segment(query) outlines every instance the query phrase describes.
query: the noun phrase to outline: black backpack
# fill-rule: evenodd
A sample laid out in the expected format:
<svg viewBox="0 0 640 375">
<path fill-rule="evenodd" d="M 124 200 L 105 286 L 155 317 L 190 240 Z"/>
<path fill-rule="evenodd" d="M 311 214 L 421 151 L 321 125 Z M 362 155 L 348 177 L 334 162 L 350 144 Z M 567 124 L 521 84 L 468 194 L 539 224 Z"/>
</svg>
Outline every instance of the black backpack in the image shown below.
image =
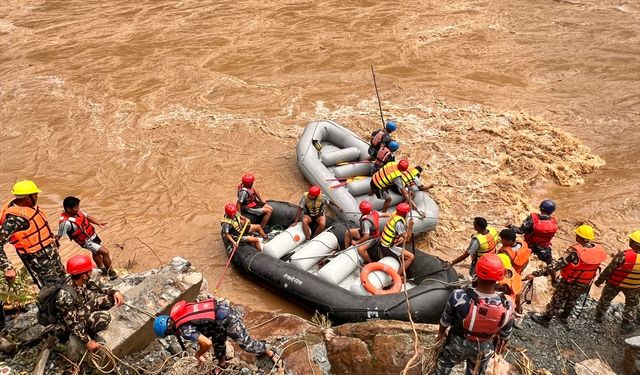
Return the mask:
<svg viewBox="0 0 640 375">
<path fill-rule="evenodd" d="M 38 310 L 37 319 L 39 324 L 45 326 L 57 323 L 60 321 L 60 314 L 56 306 L 56 300 L 59 292 L 63 289 L 72 295 L 73 299 L 77 299 L 77 294 L 72 286 L 62 283 L 54 283 L 46 285 L 42 288 L 36 298 L 36 303 Z"/>
</svg>

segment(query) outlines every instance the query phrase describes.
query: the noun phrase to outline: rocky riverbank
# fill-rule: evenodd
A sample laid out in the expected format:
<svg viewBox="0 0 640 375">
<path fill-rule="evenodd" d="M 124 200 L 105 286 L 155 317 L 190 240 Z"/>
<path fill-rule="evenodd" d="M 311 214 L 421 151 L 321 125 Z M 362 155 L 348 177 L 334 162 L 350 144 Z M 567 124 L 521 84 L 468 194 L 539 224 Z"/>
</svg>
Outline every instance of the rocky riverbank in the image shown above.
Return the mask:
<svg viewBox="0 0 640 375">
<path fill-rule="evenodd" d="M 284 367 L 274 367 L 270 360 L 245 353 L 229 341 L 227 355 L 232 358 L 225 374 L 265 374 L 269 373 L 292 374 L 400 374 L 414 353 L 414 333 L 409 323 L 394 321 L 373 321 L 332 327 L 322 316 L 316 316 L 311 322 L 291 314 L 280 314 L 244 309 L 244 321 L 252 336 L 267 342 L 280 352 L 284 361 Z M 623 373 L 623 355 L 624 339 L 632 334 L 622 335 L 618 332 L 622 306 L 615 303 L 601 326 L 594 323 L 593 316 L 594 300 L 588 299 L 580 316 L 575 313 L 568 325 L 564 327 L 555 321 L 550 329 L 541 328 L 526 317 L 515 332 L 509 350 L 492 374 L 586 374 L 618 374 Z M 130 331 L 138 343 L 144 343 L 144 349 L 122 356 L 113 370 L 123 374 L 203 374 L 208 368 L 198 367 L 192 355 L 195 348 L 187 344 L 189 354 L 183 355 L 176 338 L 155 339 L 149 327 L 151 318 L 125 307 L 112 311 L 113 321 L 103 337 L 110 337 L 115 333 L 120 336 L 120 345 L 113 339 L 106 340 L 114 352 L 127 352 L 117 345 L 131 347 L 125 333 Z M 34 305 L 28 305 L 26 311 L 8 322 L 8 338 L 20 344 L 15 355 L 1 355 L 0 374 L 30 374 L 46 350 L 50 349 L 43 374 L 97 373 L 89 355 L 78 367 L 79 359 L 74 357 L 72 340 L 65 344 L 58 343 L 55 334 L 37 324 Z M 146 294 L 146 305 L 151 306 L 160 299 L 168 303 L 197 284 L 201 298 L 208 295 L 206 281 L 198 282 L 198 274 L 183 260 L 174 260 L 171 264 L 158 270 L 124 276 L 112 285 L 124 291 L 128 301 L 137 300 L 136 292 Z M 408 374 L 424 374 L 429 366 L 429 356 L 437 329 L 435 325 L 415 324 L 419 352 Z M 156 293 L 154 277 L 174 286 L 164 288 L 162 293 Z M 113 369 L 112 364 L 106 359 L 102 364 L 107 369 Z M 168 282 L 165 272 L 172 272 L 174 276 Z M 458 367 L 454 373 L 463 374 L 463 367 Z M 79 347 L 80 358 L 85 352 Z"/>
</svg>

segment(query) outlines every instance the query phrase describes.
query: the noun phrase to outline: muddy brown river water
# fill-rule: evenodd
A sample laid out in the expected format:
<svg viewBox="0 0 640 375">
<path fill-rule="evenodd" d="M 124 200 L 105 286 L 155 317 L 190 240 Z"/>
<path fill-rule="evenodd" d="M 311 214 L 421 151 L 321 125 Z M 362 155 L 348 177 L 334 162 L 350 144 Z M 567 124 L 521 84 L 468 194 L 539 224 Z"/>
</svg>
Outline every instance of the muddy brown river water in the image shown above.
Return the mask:
<svg viewBox="0 0 640 375">
<path fill-rule="evenodd" d="M 140 240 L 148 244 L 163 262 L 178 254 L 191 260 L 212 281 L 219 275 L 226 261 L 219 235 L 219 220 L 225 203 L 234 199 L 234 189 L 245 170 L 257 174 L 257 186 L 267 198 L 296 201 L 307 184 L 296 168 L 295 145 L 302 126 L 310 120 L 329 117 L 365 135 L 380 124 L 369 67 L 375 65 L 385 115 L 399 120 L 401 150 L 431 165 L 437 186 L 433 193 L 443 209 L 443 228 L 418 240 L 423 248 L 451 258 L 465 247 L 470 229 L 463 221 L 483 213 L 500 225 L 509 218 L 519 219 L 544 196 L 556 198 L 566 238 L 575 222 L 591 220 L 611 253 L 623 249 L 627 231 L 640 228 L 640 161 L 640 5 L 622 0 L 536 1 L 301 1 L 53 1 L 3 0 L 0 9 L 0 190 L 7 196 L 15 179 L 33 178 L 44 191 L 40 202 L 54 222 L 64 196 L 77 195 L 87 211 L 110 222 L 111 229 L 100 234 L 114 253 L 116 265 L 140 270 L 161 263 Z M 258 308 L 300 312 L 296 307 L 230 270 L 221 295 Z M 492 121 L 508 113 L 532 117 L 517 129 Z M 66 241 L 61 251 L 64 259 L 80 250 Z M 502 185 L 496 177 L 519 180 L 520 185 Z M 537 175 L 529 173 L 529 163 L 541 166 Z M 503 154 L 517 162 L 497 164 Z M 517 152 L 527 149 L 529 157 L 517 159 Z M 446 188 L 452 179 L 460 189 Z"/>
</svg>

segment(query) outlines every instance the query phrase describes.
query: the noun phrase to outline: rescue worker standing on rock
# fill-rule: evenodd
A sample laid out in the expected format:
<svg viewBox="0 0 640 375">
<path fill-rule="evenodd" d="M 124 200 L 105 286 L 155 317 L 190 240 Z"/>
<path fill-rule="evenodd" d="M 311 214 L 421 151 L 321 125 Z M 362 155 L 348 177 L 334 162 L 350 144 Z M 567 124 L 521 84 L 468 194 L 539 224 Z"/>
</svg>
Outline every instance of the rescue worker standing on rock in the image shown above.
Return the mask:
<svg viewBox="0 0 640 375">
<path fill-rule="evenodd" d="M 55 300 L 56 307 L 59 312 L 62 322 L 68 329 L 75 336 L 91 351 L 98 349 L 102 346 L 96 340 L 95 334 L 105 329 L 111 321 L 111 317 L 107 310 L 114 306 L 121 306 L 124 301 L 122 294 L 116 290 L 105 288 L 90 280 L 93 264 L 87 255 L 82 254 L 71 257 L 67 263 L 67 271 L 70 276 L 66 279 Z"/>
<path fill-rule="evenodd" d="M 225 204 L 225 214 L 221 222 L 222 231 L 229 242 L 235 244 L 239 236 L 241 237 L 238 243 L 247 243 L 253 246 L 258 250 L 261 251 L 260 242 L 258 238 L 249 234 L 251 232 L 258 232 L 264 239 L 268 238 L 261 226 L 257 224 L 250 224 L 249 220 L 239 214 L 235 205 L 231 203 Z"/>
<path fill-rule="evenodd" d="M 55 237 L 57 241 L 66 234 L 74 241 L 83 248 L 89 250 L 92 254 L 93 259 L 97 266 L 102 272 L 103 275 L 108 275 L 112 281 L 118 278 L 117 274 L 112 268 L 112 262 L 110 256 L 110 251 L 103 245 L 92 224 L 98 225 L 104 229 L 108 228 L 106 222 L 100 221 L 84 212 L 80 210 L 79 206 L 80 202 L 78 198 L 70 196 L 63 199 L 63 206 L 64 210 L 60 215 L 58 232 Z"/>
<path fill-rule="evenodd" d="M 598 323 L 602 322 L 604 315 L 609 307 L 612 300 L 621 292 L 625 295 L 625 305 L 621 327 L 621 332 L 625 333 L 630 331 L 633 327 L 632 322 L 636 313 L 636 308 L 640 301 L 640 230 L 629 234 L 629 249 L 619 253 L 615 256 L 596 281 L 594 285 L 599 286 L 606 282 L 599 301 L 596 308 L 595 318 Z"/>
<path fill-rule="evenodd" d="M 526 217 L 521 226 L 509 225 L 508 227 L 515 230 L 516 234 L 523 234 L 528 246 L 537 257 L 548 265 L 552 263 L 553 259 L 551 241 L 558 229 L 556 218 L 551 216 L 556 209 L 556 205 L 554 201 L 547 199 L 542 201 L 539 207 L 541 214 L 532 213 Z M 555 273 L 551 276 L 555 279 Z"/>
<path fill-rule="evenodd" d="M 470 256 L 472 257 L 472 262 L 469 269 L 469 273 L 472 278 L 475 274 L 475 266 L 478 260 L 479 259 L 486 254 L 494 254 L 500 241 L 499 234 L 495 228 L 488 225 L 487 221 L 482 217 L 475 217 L 473 223 L 475 232 L 477 233 L 472 236 L 471 242 L 465 252 L 451 262 L 447 262 L 447 267 L 451 267 L 461 262 Z"/>
<path fill-rule="evenodd" d="M 568 255 L 543 269 L 528 275 L 526 279 L 531 280 L 535 277 L 548 275 L 560 270 L 561 278 L 544 313 L 531 315 L 532 320 L 547 328 L 552 318 L 562 311 L 558 318 L 562 324 L 566 324 L 578 298 L 589 291 L 592 282 L 600 265 L 606 258 L 606 253 L 602 246 L 592 242 L 595 238 L 595 231 L 591 226 L 584 224 L 575 229 L 577 243 L 568 248 Z"/>
<path fill-rule="evenodd" d="M 153 327 L 155 334 L 162 339 L 168 335 L 174 335 L 198 343 L 199 348 L 195 355 L 196 359 L 201 362 L 206 362 L 205 355 L 213 345 L 215 357 L 218 361 L 218 366 L 223 370 L 226 366 L 226 341 L 228 336 L 235 341 L 244 351 L 260 355 L 265 355 L 275 362 L 278 360 L 278 355 L 263 342 L 253 339 L 246 330 L 240 313 L 234 308 L 230 307 L 227 301 L 220 299 L 209 299 L 201 301 L 189 303 L 183 300 L 176 303 L 171 310 L 170 315 L 160 315 L 155 319 Z M 216 369 L 217 374 L 221 369 Z"/>
<path fill-rule="evenodd" d="M 438 340 L 446 336 L 446 342 L 438 358 L 435 375 L 447 375 L 451 373 L 454 366 L 462 361 L 466 361 L 466 375 L 479 374 L 485 374 L 488 362 L 494 356 L 495 352 L 501 353 L 513 331 L 513 302 L 502 293 L 496 292 L 496 284 L 504 277 L 505 269 L 501 260 L 494 254 L 488 254 L 479 259 L 476 268 L 476 286 L 472 288 L 454 290 L 450 295 L 440 321 Z"/>
<path fill-rule="evenodd" d="M 365 264 L 371 263 L 372 259 L 369 251 L 377 249 L 379 243 L 380 235 L 379 221 L 380 217 L 390 217 L 391 215 L 387 213 L 381 213 L 372 209 L 371 202 L 364 200 L 359 203 L 359 208 L 361 215 L 359 222 L 361 227 L 357 228 L 352 228 L 346 231 L 345 232 L 344 244 L 345 248 L 352 246 L 358 246 L 357 250 L 359 255 L 364 259 Z M 364 243 L 370 240 L 372 241 L 367 244 Z"/>
<path fill-rule="evenodd" d="M 380 254 L 373 260 L 377 261 L 386 256 L 390 256 L 398 259 L 403 267 L 400 271 L 400 275 L 406 279 L 406 272 L 414 261 L 415 255 L 407 249 L 402 249 L 403 245 L 410 239 L 413 234 L 412 230 L 414 223 L 412 218 L 407 225 L 406 217 L 411 210 L 409 204 L 405 203 L 401 203 L 397 205 L 396 210 L 390 217 L 381 233 L 380 246 L 379 244 Z"/>
<path fill-rule="evenodd" d="M 307 240 L 317 236 L 319 234 L 326 228 L 326 218 L 324 211 L 326 205 L 330 204 L 340 210 L 342 210 L 327 198 L 322 192 L 320 186 L 314 185 L 309 188 L 308 192 L 305 192 L 299 203 L 294 222 L 291 226 L 296 226 L 300 219 L 302 212 L 302 223 L 303 231 Z M 311 233 L 311 226 L 315 222 L 316 227 L 312 237 Z"/>
<path fill-rule="evenodd" d="M 392 140 L 391 133 L 397 130 L 397 124 L 391 120 L 387 120 L 383 129 L 379 129 L 375 131 L 371 134 L 370 147 L 369 145 L 368 153 L 372 160 L 374 160 L 381 147 L 389 144 Z"/>
<path fill-rule="evenodd" d="M 37 205 L 38 195 L 41 191 L 32 180 L 23 180 L 14 184 L 12 191 L 15 198 L 5 203 L 1 209 L 0 220 L 0 266 L 4 270 L 4 275 L 7 280 L 15 279 L 16 273 L 4 250 L 4 245 L 9 241 L 16 249 L 17 253 L 36 284 L 40 289 L 46 284 L 54 282 L 65 277 L 65 273 L 61 261 L 54 236 L 51 230 L 45 214 Z"/>
<path fill-rule="evenodd" d="M 241 213 L 246 212 L 262 217 L 260 225 L 263 229 L 266 227 L 273 211 L 273 208 L 264 201 L 254 186 L 255 178 L 253 174 L 246 174 L 242 176 L 242 181 L 239 186 L 238 184 L 236 209 Z"/>
<path fill-rule="evenodd" d="M 527 246 L 526 242 L 517 241 L 516 232 L 512 229 L 503 229 L 499 234 L 502 245 L 497 254 L 505 254 L 509 257 L 511 265 L 517 273 L 521 275 L 529 263 L 529 259 L 532 251 Z"/>
</svg>

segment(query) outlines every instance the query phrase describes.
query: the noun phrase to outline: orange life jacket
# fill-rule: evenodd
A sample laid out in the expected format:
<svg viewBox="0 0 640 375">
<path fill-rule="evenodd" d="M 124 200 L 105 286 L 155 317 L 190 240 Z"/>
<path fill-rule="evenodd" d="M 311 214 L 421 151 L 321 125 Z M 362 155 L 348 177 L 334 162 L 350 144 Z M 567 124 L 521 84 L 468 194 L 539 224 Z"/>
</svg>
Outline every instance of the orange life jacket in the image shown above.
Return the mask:
<svg viewBox="0 0 640 375">
<path fill-rule="evenodd" d="M 70 238 L 80 245 L 84 247 L 85 242 L 92 237 L 95 233 L 95 229 L 91 223 L 89 222 L 88 218 L 82 211 L 78 211 L 77 216 L 71 216 L 66 212 L 62 212 L 59 221 L 59 225 L 63 225 L 64 221 L 68 221 L 75 224 L 78 228 L 73 232 L 68 234 Z"/>
<path fill-rule="evenodd" d="M 385 129 L 380 129 L 372 133 L 372 137 L 370 141 L 370 145 L 374 148 L 380 148 L 381 144 L 383 140 L 384 136 L 388 134 Z"/>
<path fill-rule="evenodd" d="M 372 182 L 374 186 L 381 190 L 392 184 L 394 179 L 402 176 L 402 172 L 398 168 L 398 162 L 393 161 L 386 164 L 375 173 L 372 178 Z"/>
<path fill-rule="evenodd" d="M 513 312 L 509 306 L 506 298 L 503 293 L 498 293 L 502 302 L 498 305 L 487 304 L 484 299 L 480 298 L 474 290 L 469 288 L 465 290 L 471 300 L 468 314 L 454 330 L 461 334 L 466 339 L 475 342 L 484 342 L 492 340 L 498 333 L 509 321 Z"/>
<path fill-rule="evenodd" d="M 640 254 L 631 249 L 624 251 L 625 259 L 624 263 L 613 271 L 607 283 L 612 285 L 630 289 L 635 289 L 640 287 Z"/>
<path fill-rule="evenodd" d="M 521 274 L 512 267 L 506 267 L 505 277 L 498 283 L 502 286 L 506 287 L 507 291 L 505 293 L 515 301 L 517 296 L 521 293 L 523 288 L 522 285 Z"/>
<path fill-rule="evenodd" d="M 390 158 L 392 156 L 392 152 L 388 147 L 384 146 L 380 148 L 380 149 L 376 155 L 376 158 L 374 162 L 375 166 L 380 167 L 387 163 L 387 162 Z"/>
<path fill-rule="evenodd" d="M 576 252 L 579 258 L 578 264 L 570 263 L 562 269 L 560 273 L 563 279 L 564 279 L 570 283 L 578 283 L 588 285 L 593 280 L 600 265 L 606 258 L 606 253 L 601 245 L 595 244 L 594 247 L 586 248 L 577 243 L 571 246 Z"/>
<path fill-rule="evenodd" d="M 535 213 L 531 213 L 533 224 L 533 232 L 525 234 L 524 238 L 526 242 L 530 245 L 535 245 L 547 247 L 551 245 L 551 241 L 558 229 L 558 226 L 555 217 L 550 217 L 550 219 L 540 219 L 539 214 Z"/>
<path fill-rule="evenodd" d="M 54 243 L 54 237 L 47 220 L 45 213 L 40 210 L 38 206 L 30 207 L 12 205 L 13 200 L 4 204 L 0 218 L 0 225 L 4 224 L 7 214 L 9 214 L 27 219 L 29 223 L 29 227 L 25 230 L 16 231 L 10 237 L 10 242 L 16 249 L 18 253 L 25 254 L 35 253 Z"/>
<path fill-rule="evenodd" d="M 522 274 L 522 273 L 528 264 L 531 253 L 531 249 L 527 246 L 526 242 L 517 242 L 522 246 L 517 250 L 513 250 L 512 246 L 502 245 L 502 246 L 498 253 L 504 253 L 508 255 L 511 260 L 511 263 L 513 267 L 518 274 Z"/>
<path fill-rule="evenodd" d="M 204 301 L 188 303 L 185 301 L 180 301 L 175 304 L 171 310 L 170 316 L 175 323 L 175 327 L 178 328 L 182 325 L 192 321 L 205 319 L 212 320 L 216 319 L 215 307 L 216 309 L 215 299 L 209 299 Z"/>
<path fill-rule="evenodd" d="M 247 200 L 244 202 L 240 202 L 243 206 L 243 208 L 251 208 L 256 206 L 257 204 L 255 192 L 253 186 L 250 188 L 245 187 L 241 182 L 238 186 L 237 190 L 238 194 L 241 191 L 246 191 L 248 194 Z"/>
<path fill-rule="evenodd" d="M 369 234 L 371 238 L 377 238 L 380 236 L 379 223 L 379 214 L 377 211 L 373 210 L 369 214 L 361 216 L 360 221 L 361 222 L 364 220 L 370 221 L 373 227 L 373 231 Z"/>
</svg>

